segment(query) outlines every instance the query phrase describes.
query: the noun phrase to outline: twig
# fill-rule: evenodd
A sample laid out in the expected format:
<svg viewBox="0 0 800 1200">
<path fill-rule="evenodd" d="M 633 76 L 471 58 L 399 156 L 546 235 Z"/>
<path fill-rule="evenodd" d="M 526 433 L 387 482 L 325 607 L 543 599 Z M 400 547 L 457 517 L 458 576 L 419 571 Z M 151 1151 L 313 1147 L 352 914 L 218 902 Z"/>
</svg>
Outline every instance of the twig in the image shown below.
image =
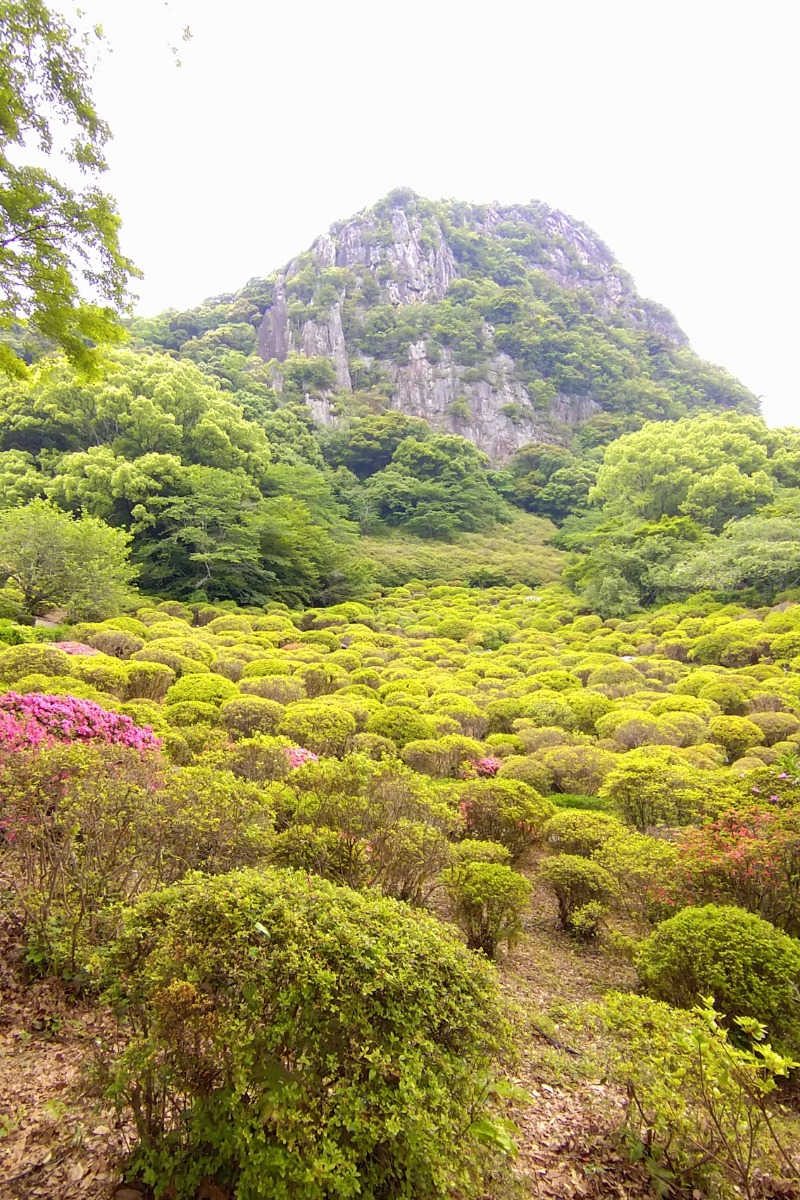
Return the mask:
<svg viewBox="0 0 800 1200">
<path fill-rule="evenodd" d="M 581 1057 L 581 1052 L 553 1037 L 535 1023 L 531 1023 L 531 1027 L 534 1032 L 554 1047 L 567 1053 L 575 1057 Z"/>
<path fill-rule="evenodd" d="M 68 1152 L 64 1151 L 60 1155 L 39 1163 L 35 1164 L 12 1176 L 4 1178 L 0 1178 L 0 1186 L 6 1186 L 22 1179 L 38 1170 L 57 1165 L 63 1161 L 68 1156 Z"/>
</svg>

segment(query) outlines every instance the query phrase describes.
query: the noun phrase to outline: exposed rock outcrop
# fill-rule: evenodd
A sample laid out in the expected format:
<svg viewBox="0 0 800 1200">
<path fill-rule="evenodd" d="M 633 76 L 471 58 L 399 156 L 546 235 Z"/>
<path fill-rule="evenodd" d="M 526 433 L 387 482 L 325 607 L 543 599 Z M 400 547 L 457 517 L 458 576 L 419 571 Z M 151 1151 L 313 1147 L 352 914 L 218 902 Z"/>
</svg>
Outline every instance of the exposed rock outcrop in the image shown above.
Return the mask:
<svg viewBox="0 0 800 1200">
<path fill-rule="evenodd" d="M 526 279 L 546 279 L 543 304 L 551 299 L 546 289 L 554 285 L 593 320 L 612 329 L 626 326 L 654 339 L 650 354 L 687 343 L 684 335 L 668 311 L 641 298 L 609 249 L 593 232 L 564 213 L 536 202 L 523 206 L 434 204 L 400 191 L 361 215 L 333 227 L 275 277 L 272 299 L 261 321 L 258 344 L 260 357 L 282 363 L 293 353 L 331 361 L 338 391 L 349 393 L 365 368 L 378 373 L 387 406 L 428 420 L 434 428 L 471 439 L 495 461 L 501 463 L 527 442 L 565 440 L 571 427 L 591 419 L 605 406 L 584 379 L 574 393 L 559 385 L 558 375 L 521 370 L 514 357 L 492 341 L 495 329 L 485 321 L 485 354 L 477 371 L 463 365 L 471 360 L 451 350 L 447 333 L 437 334 L 434 316 L 430 335 L 402 339 L 396 351 L 372 350 L 365 332 L 373 309 L 398 313 L 406 306 L 435 305 L 452 298 L 455 281 L 464 280 L 467 290 L 482 273 L 514 297 L 514 269 L 524 271 Z M 339 410 L 325 394 L 308 398 L 317 421 L 335 422 Z M 510 278 L 502 278 L 502 266 L 514 252 Z M 561 320 L 556 302 L 554 323 Z M 564 336 L 570 335 L 567 315 Z"/>
</svg>

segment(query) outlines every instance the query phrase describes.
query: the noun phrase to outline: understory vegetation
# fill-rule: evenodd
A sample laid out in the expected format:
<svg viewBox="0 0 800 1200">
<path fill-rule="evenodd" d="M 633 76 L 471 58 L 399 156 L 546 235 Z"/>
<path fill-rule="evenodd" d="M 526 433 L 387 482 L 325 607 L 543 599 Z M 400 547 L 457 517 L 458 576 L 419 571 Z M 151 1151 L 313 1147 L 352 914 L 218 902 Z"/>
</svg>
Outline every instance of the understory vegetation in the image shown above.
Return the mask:
<svg viewBox="0 0 800 1200">
<path fill-rule="evenodd" d="M 621 1133 L 663 1193 L 754 1197 L 798 1182 L 793 1077 L 800 1054 L 800 603 L 745 609 L 703 593 L 628 620 L 598 617 L 562 585 L 470 588 L 418 581 L 376 600 L 304 609 L 150 602 L 122 616 L 55 627 L 0 624 L 2 905 L 23 931 L 27 977 L 54 979 L 116 1013 L 120 1034 L 98 1048 L 101 1087 L 137 1130 L 129 1175 L 161 1196 L 193 1197 L 210 1181 L 232 1197 L 477 1196 L 514 1187 L 512 1114 L 527 1102 L 513 1079 L 521 1016 L 501 998 L 505 966 L 530 937 L 532 896 L 550 905 L 567 954 L 629 959 L 639 988 L 541 1015 L 581 1045 L 585 1077 L 605 1076 L 626 1095 Z"/>
</svg>

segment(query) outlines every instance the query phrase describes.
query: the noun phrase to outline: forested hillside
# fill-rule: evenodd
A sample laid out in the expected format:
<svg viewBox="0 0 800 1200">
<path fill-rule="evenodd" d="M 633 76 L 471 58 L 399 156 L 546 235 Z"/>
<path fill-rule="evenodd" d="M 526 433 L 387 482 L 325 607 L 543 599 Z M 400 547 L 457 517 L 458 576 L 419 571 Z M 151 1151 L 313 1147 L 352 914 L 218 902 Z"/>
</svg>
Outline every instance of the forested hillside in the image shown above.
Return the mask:
<svg viewBox="0 0 800 1200">
<path fill-rule="evenodd" d="M 725 595 L 747 587 L 755 599 L 768 599 L 796 581 L 798 550 L 794 532 L 800 474 L 800 440 L 793 430 L 768 431 L 757 414 L 757 402 L 740 384 L 694 355 L 670 313 L 642 299 L 606 247 L 588 229 L 541 204 L 505 209 L 436 203 L 399 191 L 355 219 L 339 224 L 278 274 L 188 312 L 132 321 L 130 346 L 107 354 L 90 379 L 37 343 L 28 347 L 28 377 L 4 384 L 0 417 L 0 505 L 7 510 L 44 496 L 62 510 L 94 516 L 129 535 L 142 589 L 188 600 L 316 604 L 363 598 L 416 577 L 486 585 L 541 584 L 565 576 L 593 609 L 612 617 L 708 587 Z"/>
</svg>

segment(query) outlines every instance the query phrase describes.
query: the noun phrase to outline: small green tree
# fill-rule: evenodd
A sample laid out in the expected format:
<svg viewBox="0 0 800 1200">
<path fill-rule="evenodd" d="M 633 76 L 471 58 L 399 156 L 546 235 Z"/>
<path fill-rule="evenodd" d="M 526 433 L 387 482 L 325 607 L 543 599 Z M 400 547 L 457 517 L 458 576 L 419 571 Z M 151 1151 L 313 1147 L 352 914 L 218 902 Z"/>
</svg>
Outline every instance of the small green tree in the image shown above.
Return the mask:
<svg viewBox="0 0 800 1200">
<path fill-rule="evenodd" d="M 522 912 L 531 900 L 532 886 L 528 880 L 506 865 L 494 862 L 467 861 L 459 864 L 446 873 L 448 894 L 455 919 L 465 934 L 469 948 L 483 951 L 488 957 L 493 957 L 499 945 L 505 942 L 510 948 L 522 932 Z"/>
<path fill-rule="evenodd" d="M 128 559 L 130 536 L 122 530 L 114 529 L 97 518 L 82 516 L 76 519 L 47 501 L 36 499 L 24 507 L 7 511 L 0 515 L 0 580 L 20 591 L 24 610 L 32 616 L 41 615 L 53 607 L 64 607 L 71 618 L 103 618 L 114 614 L 125 601 L 136 572 Z"/>
</svg>

